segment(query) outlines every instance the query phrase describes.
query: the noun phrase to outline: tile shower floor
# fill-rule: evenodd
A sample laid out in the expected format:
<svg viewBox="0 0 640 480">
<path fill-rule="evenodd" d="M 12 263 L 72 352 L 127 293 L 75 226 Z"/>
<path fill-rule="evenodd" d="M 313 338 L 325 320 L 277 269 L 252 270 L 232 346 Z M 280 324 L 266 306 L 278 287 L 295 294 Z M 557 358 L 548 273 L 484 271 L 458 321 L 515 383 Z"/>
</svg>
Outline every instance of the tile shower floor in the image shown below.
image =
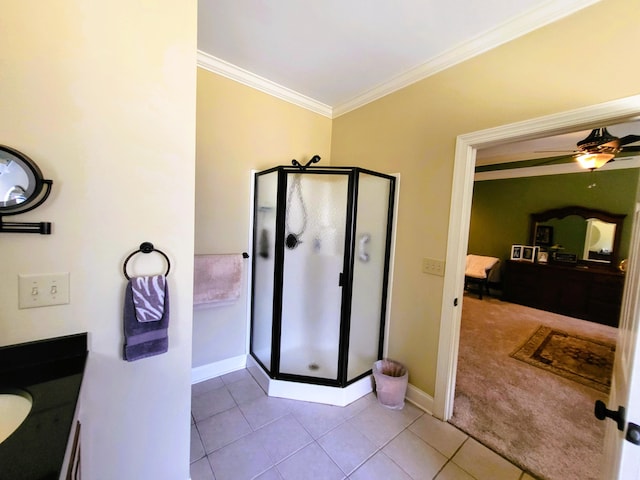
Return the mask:
<svg viewBox="0 0 640 480">
<path fill-rule="evenodd" d="M 191 480 L 334 480 L 534 480 L 534 478 L 447 423 L 438 420 L 409 403 L 400 411 L 389 410 L 379 405 L 374 394 L 370 394 L 345 407 L 341 407 L 268 397 L 246 369 L 192 385 L 191 464 Z"/>
</svg>

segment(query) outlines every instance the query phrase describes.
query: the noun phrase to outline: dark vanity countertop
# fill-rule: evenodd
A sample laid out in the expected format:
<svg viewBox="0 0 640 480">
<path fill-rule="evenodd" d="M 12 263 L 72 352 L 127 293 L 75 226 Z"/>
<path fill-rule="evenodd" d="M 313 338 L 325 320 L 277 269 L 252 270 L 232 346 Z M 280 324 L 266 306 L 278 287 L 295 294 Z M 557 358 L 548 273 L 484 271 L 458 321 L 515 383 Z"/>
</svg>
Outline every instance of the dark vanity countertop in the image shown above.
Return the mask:
<svg viewBox="0 0 640 480">
<path fill-rule="evenodd" d="M 0 348 L 0 388 L 16 388 L 28 391 L 33 399 L 32 409 L 27 418 L 13 434 L 0 444 L 0 480 L 58 480 L 62 467 L 68 439 L 70 434 L 83 375 L 87 354 L 87 334 L 83 333 L 32 342 Z"/>
</svg>

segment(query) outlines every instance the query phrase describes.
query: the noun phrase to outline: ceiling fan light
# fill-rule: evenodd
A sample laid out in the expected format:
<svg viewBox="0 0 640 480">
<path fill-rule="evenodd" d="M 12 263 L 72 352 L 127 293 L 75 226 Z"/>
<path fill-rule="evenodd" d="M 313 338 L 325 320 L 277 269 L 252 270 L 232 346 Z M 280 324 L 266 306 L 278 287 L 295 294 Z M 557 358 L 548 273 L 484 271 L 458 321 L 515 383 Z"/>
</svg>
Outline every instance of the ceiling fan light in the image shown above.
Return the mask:
<svg viewBox="0 0 640 480">
<path fill-rule="evenodd" d="M 614 158 L 615 155 L 610 153 L 586 153 L 578 156 L 577 160 L 582 168 L 592 170 L 600 168 Z"/>
</svg>

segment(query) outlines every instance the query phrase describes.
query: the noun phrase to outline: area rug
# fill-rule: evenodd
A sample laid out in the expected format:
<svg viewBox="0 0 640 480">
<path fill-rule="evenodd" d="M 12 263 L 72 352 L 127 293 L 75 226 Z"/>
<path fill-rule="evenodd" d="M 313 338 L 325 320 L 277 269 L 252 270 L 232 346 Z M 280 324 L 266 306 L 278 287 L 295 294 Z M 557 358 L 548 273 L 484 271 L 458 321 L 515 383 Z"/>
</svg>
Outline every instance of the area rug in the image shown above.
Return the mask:
<svg viewBox="0 0 640 480">
<path fill-rule="evenodd" d="M 534 334 L 519 348 L 511 354 L 512 357 L 565 378 L 572 380 L 605 393 L 609 393 L 615 350 L 615 345 L 543 326 L 540 326 Z"/>
</svg>

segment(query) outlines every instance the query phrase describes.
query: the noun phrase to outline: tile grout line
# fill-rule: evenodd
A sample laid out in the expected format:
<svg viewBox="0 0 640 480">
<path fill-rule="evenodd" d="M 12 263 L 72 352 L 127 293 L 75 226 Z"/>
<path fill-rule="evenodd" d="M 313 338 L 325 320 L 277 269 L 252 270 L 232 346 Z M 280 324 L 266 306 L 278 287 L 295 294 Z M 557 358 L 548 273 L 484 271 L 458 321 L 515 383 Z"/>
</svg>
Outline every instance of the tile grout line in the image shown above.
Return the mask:
<svg viewBox="0 0 640 480">
<path fill-rule="evenodd" d="M 432 479 L 436 480 L 439 474 L 444 470 L 446 466 L 450 463 L 454 464 L 455 466 L 459 468 L 471 477 L 477 480 L 475 476 L 463 469 L 452 460 L 458 452 L 459 452 L 469 439 L 470 438 L 467 434 L 467 437 L 453 453 L 450 457 L 447 457 L 447 461 L 445 463 Z"/>
</svg>

